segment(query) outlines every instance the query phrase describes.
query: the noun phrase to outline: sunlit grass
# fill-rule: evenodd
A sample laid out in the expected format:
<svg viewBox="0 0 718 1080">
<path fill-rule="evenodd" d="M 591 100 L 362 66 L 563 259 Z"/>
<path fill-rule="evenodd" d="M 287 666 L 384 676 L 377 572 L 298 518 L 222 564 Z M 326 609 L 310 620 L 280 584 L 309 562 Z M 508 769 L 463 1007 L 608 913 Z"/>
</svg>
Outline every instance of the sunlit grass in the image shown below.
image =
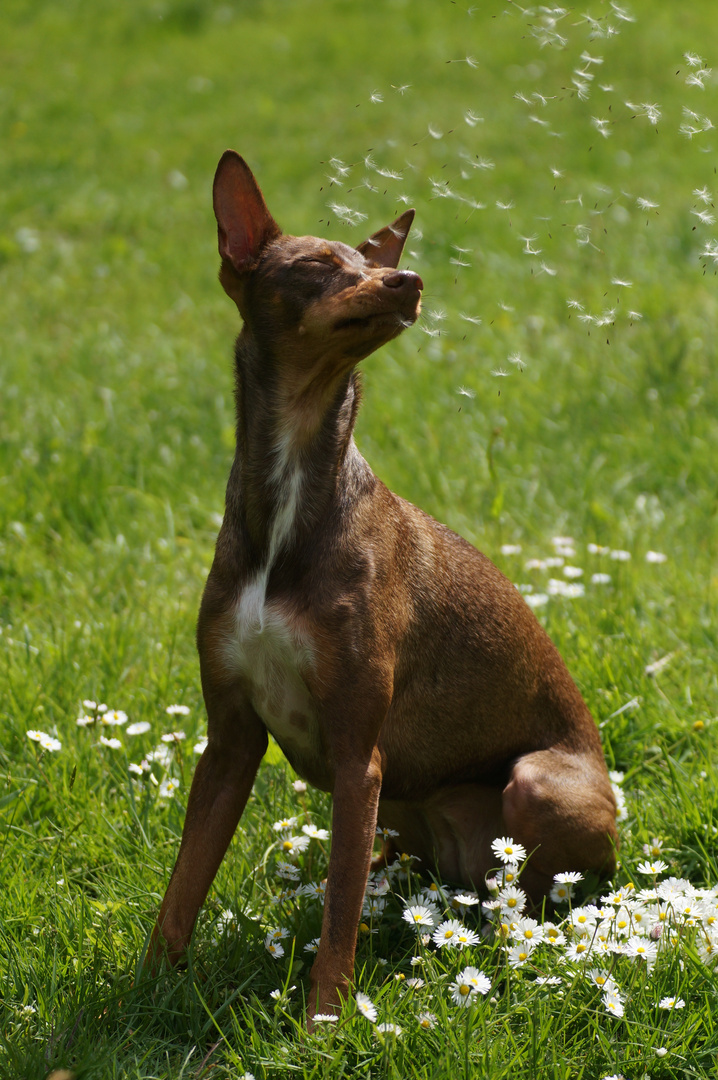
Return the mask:
<svg viewBox="0 0 718 1080">
<path fill-rule="evenodd" d="M 232 145 L 248 158 L 282 227 L 357 242 L 412 204 L 418 212 L 406 259 L 427 284 L 422 323 L 365 363 L 359 447 L 385 482 L 482 547 L 523 591 L 558 645 L 599 723 L 609 767 L 624 774 L 626 809 L 616 887 L 647 885 L 637 869 L 655 837 L 670 875 L 690 881 L 708 903 L 718 882 L 718 815 L 715 786 L 718 392 L 716 373 L 715 56 L 703 55 L 712 39 L 713 6 L 590 3 L 585 12 L 523 11 L 515 4 L 351 6 L 343 2 L 223 4 L 128 2 L 110 7 L 9 1 L 2 10 L 0 109 L 6 152 L 0 159 L 0 761 L 5 779 L 0 792 L 0 1074 L 32 1080 L 66 1064 L 81 1077 L 307 1076 L 472 1077 L 703 1077 L 716 1071 L 716 977 L 692 926 L 650 968 L 622 954 L 610 957 L 625 1013 L 610 1016 L 583 968 L 545 949 L 527 966 L 509 970 L 500 938 L 457 952 L 418 944 L 401 903 L 429 880 L 395 881 L 385 911 L 360 935 L 356 985 L 402 1034 L 380 1031 L 348 1002 L 343 1020 L 310 1039 L 301 1030 L 311 942 L 320 933 L 321 902 L 306 895 L 277 904 L 275 821 L 288 817 L 329 827 L 329 799 L 300 791 L 274 744 L 204 911 L 187 970 L 134 983 L 147 937 L 177 851 L 186 796 L 205 722 L 192 635 L 199 597 L 211 558 L 233 446 L 231 347 L 237 316 L 219 286 L 210 181 L 221 151 Z M 467 965 L 486 974 L 492 989 L 458 1008 L 447 988 Z M 302 883 L 322 883 L 329 844 L 315 839 L 298 858 Z M 105 725 L 87 700 L 127 713 L 125 724 Z M 267 932 L 288 929 L 276 961 L 264 947 Z M 461 916 L 479 934 L 487 921 L 475 910 Z M 683 998 L 683 1009 L 660 1009 L 665 997 Z"/>
</svg>

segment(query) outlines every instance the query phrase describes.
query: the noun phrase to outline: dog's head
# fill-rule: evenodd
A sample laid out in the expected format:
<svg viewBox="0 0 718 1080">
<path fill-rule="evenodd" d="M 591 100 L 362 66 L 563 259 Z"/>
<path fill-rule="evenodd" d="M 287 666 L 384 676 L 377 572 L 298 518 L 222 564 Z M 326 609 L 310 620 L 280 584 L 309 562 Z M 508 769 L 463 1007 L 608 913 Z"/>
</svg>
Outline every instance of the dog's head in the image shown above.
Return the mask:
<svg viewBox="0 0 718 1080">
<path fill-rule="evenodd" d="M 351 366 L 400 333 L 418 318 L 423 283 L 417 274 L 397 268 L 415 212 L 410 210 L 354 248 L 339 242 L 283 234 L 270 212 L 251 170 L 235 151 L 224 152 L 215 175 L 213 197 L 221 259 L 220 280 L 226 292 L 236 303 L 248 329 L 268 352 L 294 353 L 299 368 L 305 368 L 302 356 L 312 368 L 333 369 Z"/>
</svg>

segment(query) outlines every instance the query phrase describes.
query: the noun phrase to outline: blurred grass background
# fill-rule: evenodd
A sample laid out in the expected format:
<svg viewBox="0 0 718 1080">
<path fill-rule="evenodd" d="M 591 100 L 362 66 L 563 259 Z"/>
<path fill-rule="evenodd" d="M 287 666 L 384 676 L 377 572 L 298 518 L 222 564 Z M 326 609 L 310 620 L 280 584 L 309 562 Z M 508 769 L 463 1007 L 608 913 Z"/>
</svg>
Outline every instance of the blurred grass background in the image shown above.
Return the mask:
<svg viewBox="0 0 718 1080">
<path fill-rule="evenodd" d="M 715 337 L 716 79 L 702 50 L 712 42 L 713 6 L 705 0 L 686 5 L 590 2 L 587 14 L 493 2 L 475 7 L 390 0 L 369 7 L 336 0 L 227 2 L 5 2 L 0 17 L 0 608 L 0 761 L 7 778 L 0 828 L 4 850 L 5 1002 L 41 997 L 45 1035 L 12 1036 L 14 1075 L 39 1076 L 57 1050 L 47 1035 L 77 1015 L 70 939 L 85 895 L 115 906 L 122 927 L 87 979 L 91 1001 L 104 985 L 125 988 L 174 857 L 191 761 L 179 761 L 185 783 L 179 804 L 137 803 L 122 755 L 102 757 L 74 722 L 85 696 L 155 723 L 171 701 L 191 705 L 190 734 L 204 728 L 192 626 L 213 547 L 233 445 L 231 347 L 239 320 L 220 287 L 210 183 L 221 151 L 232 145 L 249 161 L 282 227 L 357 243 L 410 205 L 418 212 L 405 260 L 426 282 L 423 323 L 365 363 L 365 401 L 356 432 L 359 446 L 382 480 L 482 547 L 518 583 L 545 589 L 547 574 L 525 571 L 525 560 L 550 554 L 555 534 L 573 536 L 587 595 L 572 601 L 554 597 L 540 612 L 600 723 L 610 765 L 624 770 L 637 794 L 623 850 L 662 830 L 671 836 L 681 867 L 707 879 L 716 878 L 713 718 L 718 714 L 716 669 L 718 390 Z M 268 815 L 284 813 L 287 777 L 281 756 L 273 750 L 216 891 L 230 896 L 266 845 Z M 67 938 L 22 939 L 29 926 L 58 928 L 54 881 L 72 882 Z M 64 752 L 38 762 L 26 729 L 53 731 Z M 589 542 L 631 552 L 631 562 L 611 562 L 586 550 Z M 644 668 L 669 653 L 673 660 L 654 678 Z M 606 570 L 610 586 L 590 586 L 591 573 Z M 645 563 L 648 549 L 668 555 L 664 564 Z M 521 555 L 501 555 L 504 544 L 522 545 Z"/>
</svg>

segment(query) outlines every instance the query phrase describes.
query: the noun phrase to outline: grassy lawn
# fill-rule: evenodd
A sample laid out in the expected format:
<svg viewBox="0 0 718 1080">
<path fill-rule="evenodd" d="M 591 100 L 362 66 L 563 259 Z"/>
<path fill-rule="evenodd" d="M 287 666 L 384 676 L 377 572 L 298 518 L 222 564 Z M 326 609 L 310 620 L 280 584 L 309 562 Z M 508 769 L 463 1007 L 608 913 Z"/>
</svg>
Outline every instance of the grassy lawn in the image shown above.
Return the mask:
<svg viewBox="0 0 718 1080">
<path fill-rule="evenodd" d="M 518 4 L 331 0 L 123 0 L 123 4 L 5 0 L 0 18 L 0 715 L 0 1077 L 35 1080 L 66 1066 L 81 1080 L 216 1077 L 566 1078 L 706 1077 L 718 1070 L 718 808 L 714 773 L 718 752 L 718 383 L 716 345 L 718 90 L 714 4 L 591 1 L 568 12 Z M 308 1038 L 301 1022 L 330 842 L 312 839 L 289 882 L 276 874 L 281 819 L 329 827 L 330 799 L 302 790 L 274 744 L 200 919 L 187 968 L 152 981 L 135 976 L 178 846 L 189 784 L 205 724 L 193 635 L 199 597 L 210 564 L 233 450 L 232 343 L 239 320 L 220 287 L 210 179 L 227 145 L 246 156 L 283 228 L 358 243 L 411 204 L 418 213 L 405 261 L 426 283 L 422 322 L 364 364 L 364 403 L 356 433 L 360 449 L 389 486 L 478 544 L 525 593 L 559 647 L 600 726 L 607 759 L 624 797 L 621 864 L 611 892 L 584 882 L 551 919 L 561 934 L 517 959 L 491 915 L 402 865 L 367 914 L 358 949 L 357 987 L 377 1008 L 375 1023 L 351 999 L 341 1023 Z M 481 940 L 467 949 L 434 946 L 404 920 L 401 898 L 433 900 L 433 922 L 456 917 Z M 457 990 L 468 965 L 486 975 L 487 987 Z M 576 907 L 592 921 L 589 939 L 574 926 Z M 90 701 L 121 714 L 112 725 Z"/>
</svg>

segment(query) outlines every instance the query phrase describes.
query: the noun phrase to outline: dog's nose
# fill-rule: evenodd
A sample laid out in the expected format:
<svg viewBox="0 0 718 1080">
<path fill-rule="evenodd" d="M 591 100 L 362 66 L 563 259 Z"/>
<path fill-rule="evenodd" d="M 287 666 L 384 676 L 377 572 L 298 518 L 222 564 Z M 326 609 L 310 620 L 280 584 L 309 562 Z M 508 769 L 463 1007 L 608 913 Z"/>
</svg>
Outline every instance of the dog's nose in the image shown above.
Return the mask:
<svg viewBox="0 0 718 1080">
<path fill-rule="evenodd" d="M 419 291 L 423 290 L 423 282 L 420 276 L 414 272 L 405 270 L 394 271 L 383 278 L 383 284 L 387 287 L 397 289 L 414 289 Z"/>
</svg>

